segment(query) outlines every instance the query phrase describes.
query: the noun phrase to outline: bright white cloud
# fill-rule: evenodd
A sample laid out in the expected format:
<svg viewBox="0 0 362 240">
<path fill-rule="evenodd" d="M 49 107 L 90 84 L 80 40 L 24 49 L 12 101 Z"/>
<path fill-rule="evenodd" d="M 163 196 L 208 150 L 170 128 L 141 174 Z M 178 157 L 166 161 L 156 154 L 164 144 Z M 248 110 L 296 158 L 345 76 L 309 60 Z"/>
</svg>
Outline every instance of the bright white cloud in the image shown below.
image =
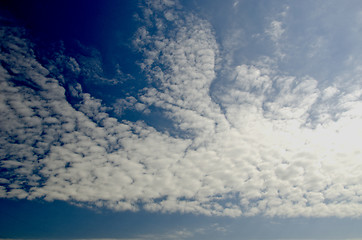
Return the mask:
<svg viewBox="0 0 362 240">
<path fill-rule="evenodd" d="M 3 172 L 0 191 L 0 197 L 72 201 L 81 204 L 114 209 L 135 211 L 141 208 L 151 211 L 174 212 L 232 216 L 264 214 L 271 216 L 358 216 L 362 215 L 361 154 L 359 144 L 362 140 L 361 123 L 361 91 L 333 85 L 322 89 L 312 77 L 300 78 L 280 73 L 267 61 L 236 66 L 214 93 L 209 89 L 216 76 L 216 60 L 219 56 L 218 46 L 209 23 L 191 14 L 172 10 L 178 4 L 170 1 L 149 2 L 150 8 L 144 8 L 145 26 L 140 28 L 135 35 L 134 46 L 144 54 L 144 60 L 140 65 L 151 84 L 136 96 L 120 99 L 116 105 L 120 113 L 127 108 L 150 112 L 153 107 L 159 109 L 172 121 L 181 137 L 162 133 L 140 121 L 136 122 L 120 121 L 109 116 L 99 100 L 77 88 L 76 92 L 82 100 L 76 110 L 66 99 L 64 88 L 60 86 L 59 79 L 49 77 L 49 71 L 37 61 L 31 49 L 31 45 L 17 29 L 4 27 L 1 31 L 1 46 L 8 51 L 1 53 L 0 81 L 1 135 L 1 155 Z M 283 32 L 280 24 L 275 23 L 272 36 L 279 38 Z M 74 58 L 69 58 L 70 67 L 76 72 L 82 71 Z M 163 27 L 170 23 L 175 30 L 167 31 Z M 189 236 L 187 232 L 180 232 L 176 237 Z"/>
</svg>

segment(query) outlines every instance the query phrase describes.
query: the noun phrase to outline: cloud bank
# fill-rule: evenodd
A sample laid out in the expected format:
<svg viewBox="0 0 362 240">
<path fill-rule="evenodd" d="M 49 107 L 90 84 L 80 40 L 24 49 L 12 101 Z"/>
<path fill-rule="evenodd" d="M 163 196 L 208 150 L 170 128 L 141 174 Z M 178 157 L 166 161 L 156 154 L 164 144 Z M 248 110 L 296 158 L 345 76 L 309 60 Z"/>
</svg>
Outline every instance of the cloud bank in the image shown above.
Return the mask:
<svg viewBox="0 0 362 240">
<path fill-rule="evenodd" d="M 110 116 L 100 100 L 82 91 L 79 84 L 72 89 L 80 100 L 77 106 L 71 104 L 67 99 L 63 81 L 67 76 L 52 77 L 49 67 L 40 63 L 32 50 L 32 44 L 20 28 L 2 27 L 0 33 L 1 37 L 0 96 L 0 143 L 1 147 L 0 198 L 61 200 L 87 206 L 103 207 L 122 211 L 127 210 L 136 211 L 142 209 L 154 212 L 175 212 L 238 217 L 258 215 L 294 217 L 299 216 L 356 216 L 362 215 L 362 170 L 360 144 L 362 140 L 361 90 L 336 82 L 324 88 L 320 87 L 317 80 L 307 76 L 302 78 L 280 73 L 270 59 L 263 58 L 253 63 L 229 67 L 230 71 L 224 79 L 218 79 L 218 68 L 222 67 L 222 57 L 211 26 L 208 22 L 184 11 L 177 1 L 145 1 L 139 19 L 143 24 L 134 35 L 133 46 L 145 57 L 138 63 L 150 84 L 136 95 L 119 101 L 122 111 L 128 108 L 148 114 L 160 110 L 164 118 L 172 122 L 173 135 L 143 122 L 122 121 Z M 269 33 L 275 41 L 283 34 L 279 23 L 272 23 L 274 31 Z M 73 72 L 82 71 L 76 59 L 64 56 Z"/>
</svg>

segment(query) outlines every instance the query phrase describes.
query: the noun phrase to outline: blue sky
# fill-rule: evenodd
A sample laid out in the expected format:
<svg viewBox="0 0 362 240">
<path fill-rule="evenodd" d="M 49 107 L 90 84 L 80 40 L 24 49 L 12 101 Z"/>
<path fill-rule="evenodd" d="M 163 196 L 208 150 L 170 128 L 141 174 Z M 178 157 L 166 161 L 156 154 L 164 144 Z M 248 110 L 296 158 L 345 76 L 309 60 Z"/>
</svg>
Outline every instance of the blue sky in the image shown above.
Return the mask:
<svg viewBox="0 0 362 240">
<path fill-rule="evenodd" d="M 2 113 L 0 117 L 0 239 L 257 239 L 312 240 L 319 239 L 362 240 L 361 220 L 362 210 L 362 153 L 360 149 L 362 116 L 362 49 L 362 4 L 358 1 L 190 1 L 159 0 L 129 1 L 15 1 L 1 2 L 0 35 L 0 108 Z"/>
</svg>

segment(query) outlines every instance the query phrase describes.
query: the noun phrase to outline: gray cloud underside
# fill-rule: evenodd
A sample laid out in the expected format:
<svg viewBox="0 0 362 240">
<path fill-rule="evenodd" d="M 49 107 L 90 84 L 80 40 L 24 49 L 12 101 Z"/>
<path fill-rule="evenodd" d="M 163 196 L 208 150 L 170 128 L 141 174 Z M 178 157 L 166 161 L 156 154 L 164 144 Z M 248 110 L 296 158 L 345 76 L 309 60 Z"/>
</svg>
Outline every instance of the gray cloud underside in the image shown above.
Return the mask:
<svg viewBox="0 0 362 240">
<path fill-rule="evenodd" d="M 141 208 L 150 211 L 194 213 L 199 214 L 232 216 L 264 214 L 270 216 L 360 216 L 362 212 L 362 170 L 360 146 L 362 135 L 360 126 L 362 105 L 360 89 L 334 85 L 321 90 L 316 79 L 306 77 L 301 79 L 281 74 L 264 60 L 252 65 L 240 65 L 233 68 L 228 78 L 214 92 L 210 92 L 211 85 L 216 79 L 216 68 L 221 57 L 210 24 L 193 15 L 184 13 L 177 3 L 170 1 L 149 2 L 141 17 L 146 25 L 135 33 L 134 46 L 144 53 L 144 60 L 140 65 L 154 87 L 146 87 L 139 95 L 132 98 L 132 106 L 138 104 L 140 110 L 151 107 L 162 109 L 166 117 L 172 120 L 176 129 L 190 137 L 179 137 L 160 132 L 142 122 L 121 122 L 105 113 L 99 100 L 86 93 L 78 94 L 84 100 L 77 110 L 66 100 L 65 91 L 57 79 L 49 78 L 49 71 L 36 60 L 29 43 L 17 29 L 2 27 L 1 32 L 1 47 L 6 50 L 1 53 L 0 80 L 1 163 L 0 196 L 6 198 L 62 200 L 84 205 L 136 211 Z M 176 30 L 166 31 L 166 25 L 171 26 Z"/>
</svg>

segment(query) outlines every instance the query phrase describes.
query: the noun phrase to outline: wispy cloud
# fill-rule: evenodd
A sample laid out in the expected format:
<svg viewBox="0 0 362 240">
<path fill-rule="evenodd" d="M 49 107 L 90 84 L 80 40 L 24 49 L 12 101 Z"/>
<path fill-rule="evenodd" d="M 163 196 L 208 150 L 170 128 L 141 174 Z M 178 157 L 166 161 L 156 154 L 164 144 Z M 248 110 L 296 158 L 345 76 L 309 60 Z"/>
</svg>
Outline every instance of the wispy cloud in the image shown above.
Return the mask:
<svg viewBox="0 0 362 240">
<path fill-rule="evenodd" d="M 283 29 L 282 23 L 281 21 L 273 20 L 270 24 L 269 28 L 266 29 L 266 32 L 274 42 L 277 42 L 281 37 L 285 30 L 286 29 Z"/>
</svg>

